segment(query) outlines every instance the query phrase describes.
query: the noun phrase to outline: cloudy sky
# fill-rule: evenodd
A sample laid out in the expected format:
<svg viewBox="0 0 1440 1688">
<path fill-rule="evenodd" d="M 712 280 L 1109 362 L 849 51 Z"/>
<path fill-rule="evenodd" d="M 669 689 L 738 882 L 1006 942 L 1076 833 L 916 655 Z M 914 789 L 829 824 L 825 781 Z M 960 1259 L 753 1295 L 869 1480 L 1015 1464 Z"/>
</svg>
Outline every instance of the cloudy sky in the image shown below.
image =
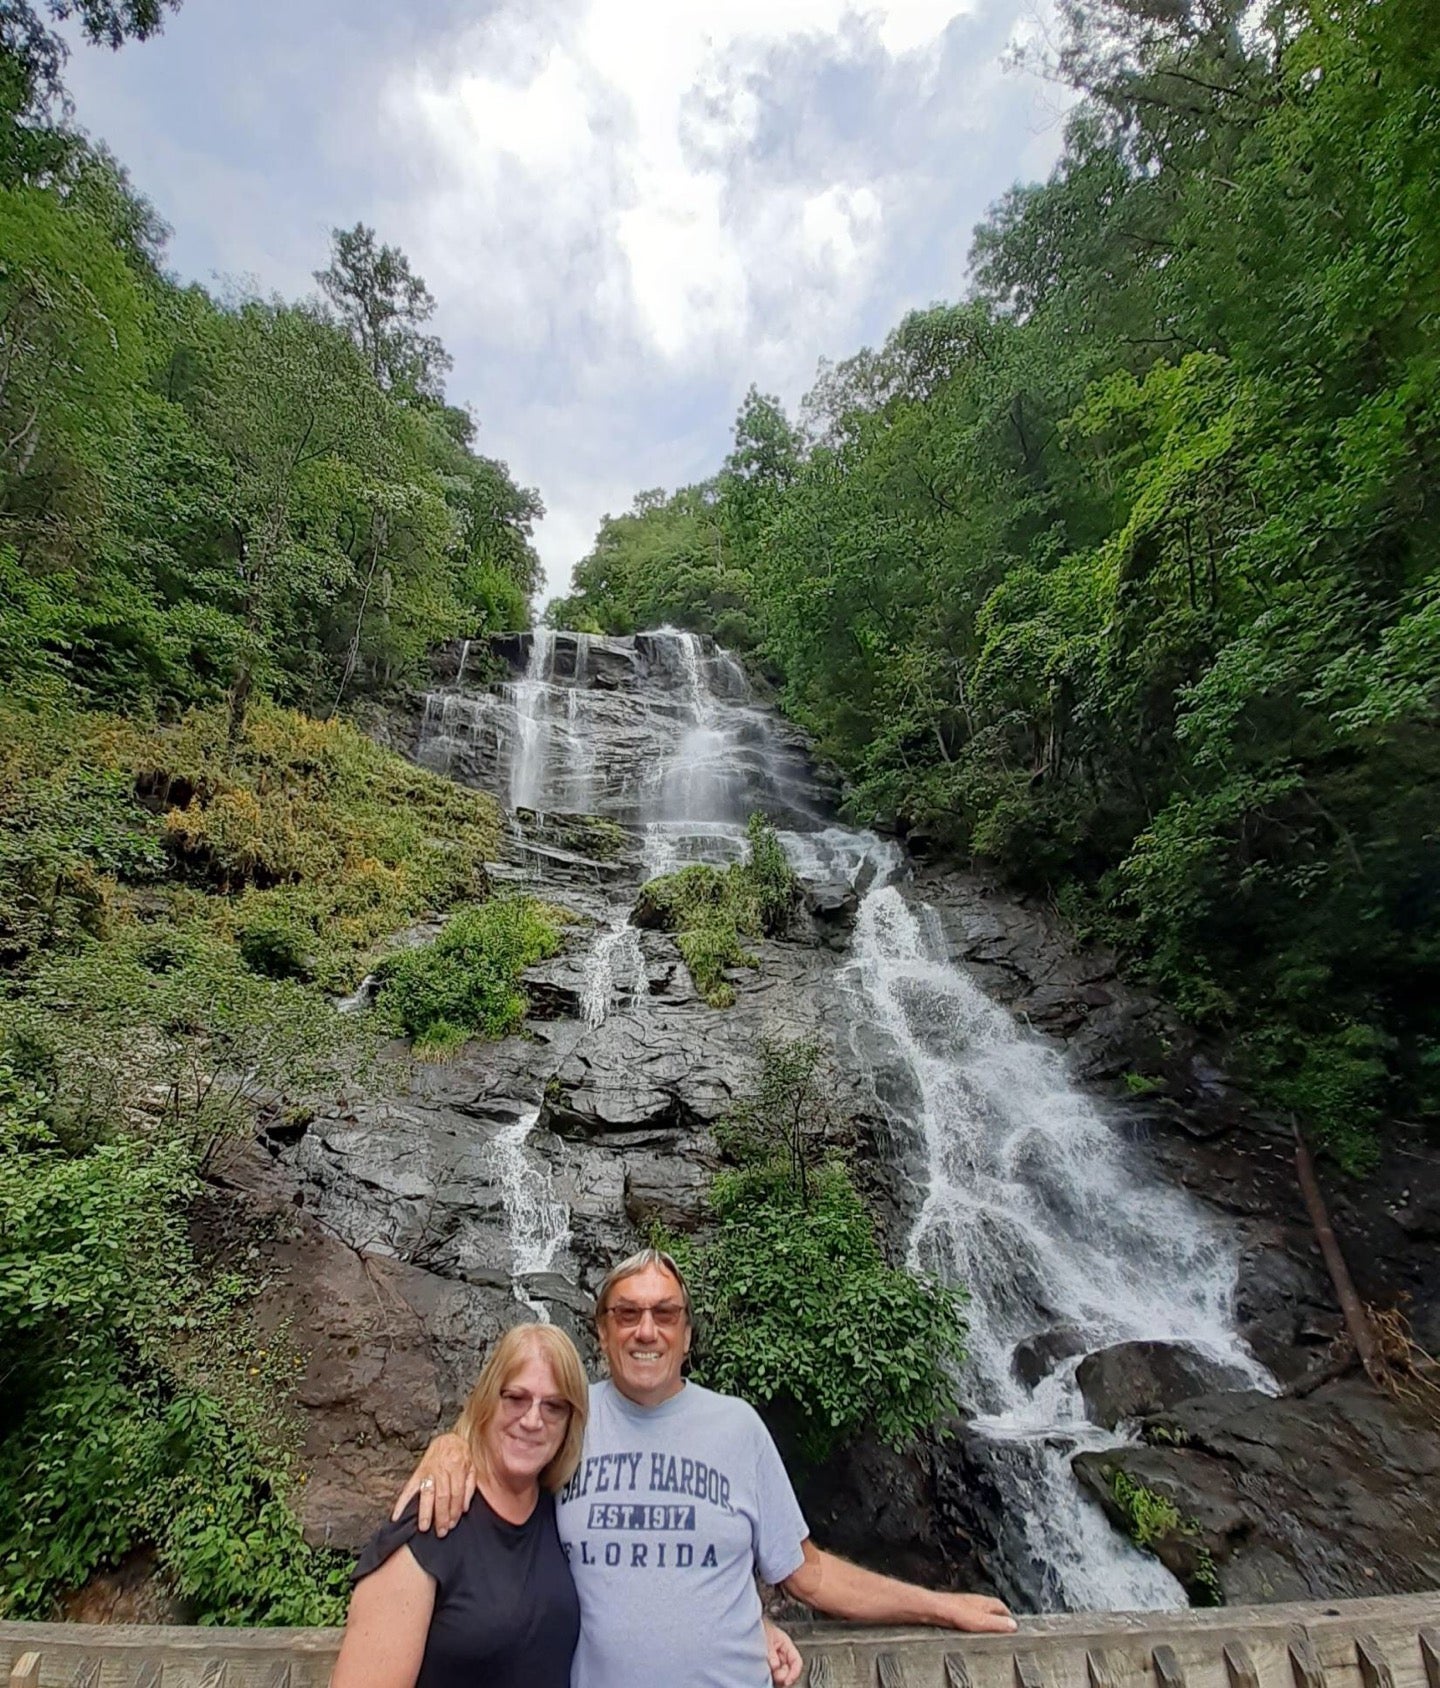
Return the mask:
<svg viewBox="0 0 1440 1688">
<path fill-rule="evenodd" d="M 697 480 L 719 467 L 739 401 L 751 381 L 795 404 L 823 357 L 840 358 L 882 338 L 907 309 L 960 293 L 972 226 L 1012 181 L 1045 176 L 1060 148 L 1062 99 L 1055 87 L 1002 67 L 1007 47 L 1043 29 L 1048 0 L 361 0 L 188 0 L 157 41 L 110 53 L 77 48 L 68 73 L 80 123 L 111 146 L 174 230 L 170 262 L 185 279 L 245 278 L 265 292 L 310 293 L 333 227 L 363 220 L 406 251 L 438 300 L 436 326 L 455 358 L 450 397 L 476 410 L 480 446 L 541 492 L 549 512 L 537 536 L 551 592 L 562 591 L 604 512 L 625 509 L 638 489 Z"/>
</svg>

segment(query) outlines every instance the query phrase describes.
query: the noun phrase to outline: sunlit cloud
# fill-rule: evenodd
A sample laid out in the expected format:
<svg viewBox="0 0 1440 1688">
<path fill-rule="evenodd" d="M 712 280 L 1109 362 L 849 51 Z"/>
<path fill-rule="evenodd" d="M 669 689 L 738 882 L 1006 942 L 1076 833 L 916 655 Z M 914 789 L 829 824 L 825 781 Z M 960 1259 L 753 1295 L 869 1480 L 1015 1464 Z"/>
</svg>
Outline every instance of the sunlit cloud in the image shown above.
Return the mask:
<svg viewBox="0 0 1440 1688">
<path fill-rule="evenodd" d="M 329 227 L 363 218 L 406 249 L 440 302 L 436 325 L 456 358 L 451 395 L 481 417 L 480 443 L 541 491 L 551 511 L 538 535 L 552 590 L 561 590 L 605 510 L 625 507 L 635 489 L 696 478 L 719 465 L 738 401 L 751 380 L 797 403 L 822 357 L 842 357 L 884 334 L 906 309 L 961 292 L 970 228 L 1014 178 L 1046 171 L 1061 141 L 1053 90 L 1000 68 L 1006 45 L 1044 14 L 1024 0 L 502 0 L 479 11 L 461 0 L 434 0 L 400 14 L 372 0 L 252 1 L 244 27 L 191 0 L 160 40 L 110 60 L 87 54 L 74 81 L 82 118 L 111 141 L 177 228 L 176 261 L 204 277 L 207 261 L 295 292 L 322 261 Z M 181 102 L 153 98 L 154 85 L 187 90 Z"/>
</svg>

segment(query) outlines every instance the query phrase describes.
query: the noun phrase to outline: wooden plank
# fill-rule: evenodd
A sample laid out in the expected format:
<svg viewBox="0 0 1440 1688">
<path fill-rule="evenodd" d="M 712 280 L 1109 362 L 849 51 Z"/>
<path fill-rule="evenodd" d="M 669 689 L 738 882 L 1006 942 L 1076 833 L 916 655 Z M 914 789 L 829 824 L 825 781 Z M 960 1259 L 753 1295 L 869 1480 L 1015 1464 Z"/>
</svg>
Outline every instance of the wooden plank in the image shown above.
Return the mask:
<svg viewBox="0 0 1440 1688">
<path fill-rule="evenodd" d="M 1090 1688 L 1119 1688 L 1119 1677 L 1109 1654 L 1100 1649 L 1087 1649 L 1085 1657 L 1087 1676 Z"/>
<path fill-rule="evenodd" d="M 11 1666 L 9 1674 L 9 1688 L 38 1688 L 42 1655 L 36 1651 L 26 1651 L 17 1656 Z"/>
<path fill-rule="evenodd" d="M 877 1655 L 877 1665 L 880 1688 L 907 1688 L 907 1680 L 900 1656 L 892 1652 L 882 1652 Z"/>
<path fill-rule="evenodd" d="M 1236 1640 L 1223 1645 L 1223 1657 L 1227 1678 L 1231 1688 L 1259 1688 L 1259 1677 L 1252 1657 L 1242 1642 Z"/>
<path fill-rule="evenodd" d="M 1186 1680 L 1184 1671 L 1173 1648 L 1168 1644 L 1162 1644 L 1153 1647 L 1151 1654 L 1151 1662 L 1159 1688 L 1185 1688 Z"/>
<path fill-rule="evenodd" d="M 1422 1627 L 1419 1631 L 1419 1643 L 1428 1688 L 1440 1688 L 1440 1629 Z"/>
<path fill-rule="evenodd" d="M 944 1657 L 944 1667 L 946 1688 L 974 1688 L 967 1663 L 963 1655 L 948 1652 Z M 1440 1682 L 1431 1687 L 1440 1688 Z"/>
<path fill-rule="evenodd" d="M 1287 1647 L 1295 1688 L 1326 1688 L 1326 1675 L 1315 1648 L 1308 1637 L 1302 1632 L 1292 1636 Z"/>
<path fill-rule="evenodd" d="M 1032 1655 L 1025 1653 L 1017 1653 L 1014 1658 L 1014 1673 L 1016 1688 L 1045 1688 L 1043 1676 L 1037 1659 Z"/>
<path fill-rule="evenodd" d="M 1372 1634 L 1362 1634 L 1355 1638 L 1356 1653 L 1364 1688 L 1394 1688 L 1393 1674 L 1376 1637 Z"/>
</svg>

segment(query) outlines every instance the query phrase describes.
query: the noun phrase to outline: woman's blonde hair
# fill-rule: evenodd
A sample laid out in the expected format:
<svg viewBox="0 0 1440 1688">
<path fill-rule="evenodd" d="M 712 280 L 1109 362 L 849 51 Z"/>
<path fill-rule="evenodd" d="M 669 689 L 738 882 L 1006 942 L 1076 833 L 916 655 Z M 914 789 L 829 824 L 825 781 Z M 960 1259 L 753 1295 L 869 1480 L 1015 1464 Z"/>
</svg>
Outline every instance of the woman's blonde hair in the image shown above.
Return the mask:
<svg viewBox="0 0 1440 1688">
<path fill-rule="evenodd" d="M 532 1353 L 549 1361 L 562 1395 L 571 1407 L 566 1433 L 557 1452 L 540 1473 L 539 1483 L 554 1493 L 564 1486 L 579 1464 L 588 1409 L 588 1386 L 580 1357 L 570 1337 L 552 1325 L 525 1322 L 509 1329 L 491 1351 L 456 1425 L 456 1433 L 465 1440 L 476 1469 L 483 1474 L 490 1470 L 485 1441 L 499 1408 L 501 1393 Z"/>
</svg>

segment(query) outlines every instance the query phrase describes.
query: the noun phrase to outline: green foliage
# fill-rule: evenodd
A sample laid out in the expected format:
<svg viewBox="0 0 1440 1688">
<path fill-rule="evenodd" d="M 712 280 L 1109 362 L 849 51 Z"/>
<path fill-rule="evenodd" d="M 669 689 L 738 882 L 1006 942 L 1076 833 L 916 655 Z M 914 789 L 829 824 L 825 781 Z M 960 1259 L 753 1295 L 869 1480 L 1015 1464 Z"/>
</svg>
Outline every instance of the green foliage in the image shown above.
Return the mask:
<svg viewBox="0 0 1440 1688">
<path fill-rule="evenodd" d="M 802 1200 L 783 1158 L 720 1175 L 712 1189 L 715 1229 L 703 1245 L 669 1238 L 669 1246 L 680 1248 L 695 1291 L 700 1330 L 696 1376 L 708 1385 L 773 1408 L 804 1459 L 817 1462 L 866 1430 L 898 1449 L 950 1412 L 954 1401 L 953 1369 L 964 1359 L 963 1295 L 885 1263 L 873 1222 L 843 1165 L 832 1161 L 815 1170 Z"/>
<path fill-rule="evenodd" d="M 1224 1602 L 1212 1554 L 1199 1542 L 1200 1530 L 1196 1521 L 1182 1516 L 1172 1500 L 1148 1487 L 1121 1469 L 1110 1473 L 1110 1490 L 1128 1533 L 1137 1546 L 1153 1550 L 1158 1543 L 1167 1539 L 1183 1541 L 1189 1548 L 1186 1557 L 1191 1563 L 1185 1579 L 1187 1590 L 1200 1606 L 1218 1606 Z"/>
<path fill-rule="evenodd" d="M 718 627 L 704 595 L 715 588 L 792 712 L 848 774 L 856 817 L 897 822 L 933 847 L 987 858 L 1116 946 L 1188 1016 L 1227 1037 L 1263 1100 L 1294 1111 L 1340 1163 L 1358 1170 L 1383 1151 L 1385 1117 L 1440 1118 L 1440 494 L 1431 470 L 1440 426 L 1440 230 L 1426 199 L 1440 164 L 1440 38 L 1426 9 L 1346 0 L 1326 10 L 1065 4 L 1051 70 L 1080 92 L 1051 180 L 1010 191 L 975 236 L 970 298 L 912 314 L 877 348 L 823 369 L 795 427 L 772 400 L 749 394 L 718 478 L 675 494 L 644 493 L 630 515 L 605 523 L 568 606 L 620 631 L 663 610 L 689 627 Z"/>
<path fill-rule="evenodd" d="M 149 726 L 67 706 L 62 692 L 52 708 L 0 707 L 0 1354 L 0 1612 L 47 1618 L 57 1598 L 137 1545 L 153 1544 L 166 1579 L 206 1621 L 323 1624 L 343 1615 L 348 1561 L 306 1547 L 290 1502 L 298 1482 L 287 1402 L 293 1361 L 253 1335 L 247 1308 L 255 1287 L 194 1257 L 187 1218 L 209 1161 L 226 1136 L 250 1126 L 256 1101 L 326 1083 L 352 1061 L 356 1022 L 336 1015 L 324 992 L 358 977 L 378 937 L 418 915 L 484 894 L 483 862 L 498 843 L 498 812 L 491 800 L 420 772 L 338 720 L 318 722 L 259 704 L 232 752 L 223 707 L 193 712 L 172 726 Z"/>
<path fill-rule="evenodd" d="M 671 931 L 701 995 L 713 1007 L 728 1007 L 736 1000 L 733 986 L 725 977 L 726 968 L 759 966 L 758 958 L 745 947 L 744 939 L 782 934 L 798 897 L 798 881 L 771 826 L 759 815 L 749 817 L 747 859 L 722 871 L 706 864 L 693 864 L 644 885 L 631 918 L 636 925 Z"/>
<path fill-rule="evenodd" d="M 831 1139 L 840 1125 L 820 1050 L 813 1042 L 765 1043 L 757 1083 L 716 1134 L 723 1150 L 736 1166 L 716 1176 L 710 1191 L 712 1226 L 703 1241 L 665 1237 L 661 1241 L 683 1260 L 695 1295 L 699 1328 L 696 1374 L 706 1384 L 768 1407 L 804 1459 L 818 1462 L 867 1429 L 898 1449 L 949 1414 L 954 1404 L 954 1369 L 965 1359 L 964 1293 L 887 1264 L 872 1219 Z"/>
<path fill-rule="evenodd" d="M 388 956 L 378 970 L 380 1008 L 400 1030 L 413 1038 L 418 1053 L 440 1055 L 451 1053 L 472 1036 L 502 1037 L 517 1028 L 527 1008 L 520 980 L 524 967 L 558 953 L 562 941 L 551 910 L 529 898 L 507 896 L 455 914 L 432 943 Z"/>
<path fill-rule="evenodd" d="M 0 1611 L 10 1617 L 49 1617 L 57 1597 L 143 1541 L 155 1541 L 165 1573 L 209 1621 L 332 1622 L 344 1609 L 339 1557 L 307 1549 L 287 1505 L 289 1454 L 265 1355 L 249 1336 L 243 1285 L 208 1282 L 194 1261 L 184 1213 L 197 1188 L 191 1146 L 162 1122 L 141 1133 L 119 1130 L 82 1148 L 67 1139 L 53 1091 L 22 1074 L 12 1059 L 0 1054 L 0 1345 L 6 1357 L 6 1387 L 0 1412 Z"/>
<path fill-rule="evenodd" d="M 717 1125 L 716 1136 L 722 1151 L 743 1165 L 761 1164 L 786 1167 L 792 1189 L 803 1205 L 808 1202 L 810 1174 L 829 1146 L 828 1140 L 838 1125 L 831 1100 L 831 1086 L 820 1045 L 812 1041 L 762 1038 L 759 1048 L 760 1074 L 752 1094 L 739 1102 L 734 1111 Z"/>
<path fill-rule="evenodd" d="M 359 693 L 384 694 L 422 675 L 426 650 L 441 640 L 524 624 L 540 570 L 531 535 L 544 507 L 497 462 L 473 452 L 474 418 L 443 403 L 444 348 L 418 330 L 433 302 L 403 255 L 361 228 L 339 238 L 329 276 L 343 324 L 312 304 L 244 299 L 223 306 L 196 287 L 181 289 L 163 275 L 164 229 L 115 163 L 79 136 L 21 111 L 26 96 L 0 19 L 0 551 L 0 646 L 11 691 L 39 699 L 68 690 L 87 703 L 165 714 L 228 696 L 237 738 L 252 695 L 330 712 Z M 98 6 L 79 9 L 144 35 L 158 21 L 157 5 Z"/>
</svg>

